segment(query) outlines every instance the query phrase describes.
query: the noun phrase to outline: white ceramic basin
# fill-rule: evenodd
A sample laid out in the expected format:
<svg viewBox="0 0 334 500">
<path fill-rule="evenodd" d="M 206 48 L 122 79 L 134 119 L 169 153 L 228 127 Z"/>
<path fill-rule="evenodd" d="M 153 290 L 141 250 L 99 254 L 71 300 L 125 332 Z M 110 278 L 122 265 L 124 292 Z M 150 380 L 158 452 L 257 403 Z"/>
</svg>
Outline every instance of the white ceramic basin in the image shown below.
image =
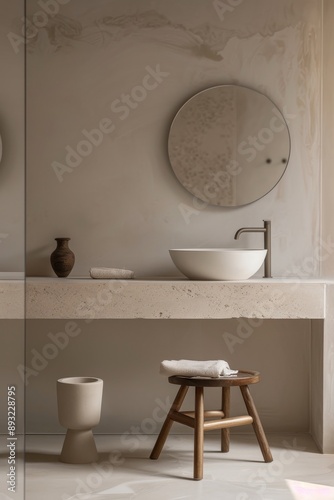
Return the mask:
<svg viewBox="0 0 334 500">
<path fill-rule="evenodd" d="M 259 269 L 263 263 L 268 250 L 260 249 L 244 249 L 222 248 L 208 248 L 206 249 L 173 249 L 169 250 L 171 258 L 178 269 L 186 276 L 191 279 L 196 280 L 246 280 L 255 274 Z"/>
</svg>

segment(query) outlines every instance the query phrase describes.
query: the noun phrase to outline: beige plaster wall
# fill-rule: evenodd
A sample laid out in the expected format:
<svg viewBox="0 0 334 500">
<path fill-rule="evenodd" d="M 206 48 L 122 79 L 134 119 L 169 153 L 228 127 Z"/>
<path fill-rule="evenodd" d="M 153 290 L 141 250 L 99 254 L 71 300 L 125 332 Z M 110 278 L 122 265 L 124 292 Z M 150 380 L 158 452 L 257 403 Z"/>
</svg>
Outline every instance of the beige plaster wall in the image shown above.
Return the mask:
<svg viewBox="0 0 334 500">
<path fill-rule="evenodd" d="M 309 428 L 309 406 L 310 322 L 306 320 L 265 320 L 258 326 L 245 320 L 99 320 L 88 323 L 76 320 L 74 327 L 79 333 L 64 346 L 61 333 L 65 331 L 66 321 L 28 320 L 27 325 L 26 362 L 27 367 L 26 406 L 27 413 L 26 428 L 27 433 L 64 432 L 57 420 L 56 381 L 60 377 L 85 375 L 100 377 L 105 381 L 101 422 L 96 431 L 102 433 L 136 433 L 134 429 L 139 428 L 139 433 L 157 433 L 169 405 L 175 396 L 177 387 L 168 384 L 166 377 L 159 375 L 160 361 L 164 359 L 227 359 L 231 367 L 240 367 L 258 370 L 262 373 L 262 382 L 251 388 L 267 431 L 307 432 Z M 220 391 L 209 389 L 206 398 L 206 404 L 214 408 L 220 405 Z M 244 415 L 244 408 L 238 389 L 233 394 L 234 411 Z M 176 425 L 172 432 L 184 432 L 184 428 Z M 184 408 L 191 407 L 191 395 Z M 253 432 L 248 427 L 245 432 Z"/>
<path fill-rule="evenodd" d="M 54 237 L 68 236 L 77 260 L 71 276 L 87 275 L 91 266 L 121 267 L 131 269 L 139 276 L 178 274 L 168 254 L 168 248 L 232 246 L 235 231 L 241 226 L 262 224 L 263 219 L 273 220 L 273 275 L 318 275 L 319 265 L 316 249 L 319 244 L 321 67 L 321 0 L 247 0 L 219 17 L 211 0 L 157 1 L 107 1 L 74 0 L 59 7 L 59 15 L 37 30 L 27 46 L 27 274 L 53 276 L 48 258 L 55 246 Z M 177 181 L 170 167 L 167 155 L 167 134 L 172 118 L 181 104 L 199 90 L 221 83 L 234 83 L 248 86 L 265 94 L 280 108 L 289 124 L 292 146 L 290 164 L 281 182 L 266 196 L 257 202 L 238 209 L 227 209 L 200 205 Z M 261 235 L 244 235 L 238 244 L 242 246 L 262 245 Z M 32 19 L 40 9 L 34 0 L 28 0 L 28 13 Z M 144 81 L 153 88 L 141 90 Z"/>
<path fill-rule="evenodd" d="M 93 1 L 73 0 L 61 8 L 60 15 L 32 35 L 28 45 L 27 186 L 27 270 L 29 275 L 53 276 L 49 261 L 56 236 L 69 236 L 77 261 L 72 276 L 87 275 L 91 266 L 127 267 L 140 276 L 178 274 L 168 256 L 168 247 L 231 246 L 236 228 L 261 224 L 263 219 L 271 219 L 273 224 L 273 275 L 317 276 L 319 271 L 321 168 L 320 159 L 322 2 L 318 0 L 247 0 L 220 18 L 211 0 L 139 0 Z M 29 380 L 27 391 L 27 432 L 61 432 L 56 416 L 55 383 L 57 377 L 84 374 L 102 376 L 105 381 L 105 399 L 100 432 L 127 432 L 151 418 L 159 397 L 163 401 L 174 392 L 158 374 L 159 362 L 165 358 L 195 358 L 226 357 L 232 366 L 250 366 L 263 372 L 263 383 L 254 389 L 266 427 L 271 430 L 304 431 L 308 429 L 310 332 L 310 322 L 266 322 L 231 353 L 222 338 L 222 330 L 237 332 L 238 322 L 147 321 L 97 322 L 82 327 L 83 333 Z M 246 207 L 230 210 L 200 205 L 179 185 L 170 169 L 166 149 L 168 127 L 178 107 L 195 92 L 212 85 L 231 82 L 251 87 L 264 93 L 274 101 L 288 120 L 292 143 L 291 158 L 286 174 L 274 190 L 261 200 Z M 59 322 L 30 321 L 27 330 L 27 367 L 33 362 L 34 353 L 41 352 L 49 342 L 48 334 L 64 328 Z M 132 93 L 157 67 L 163 72 L 156 86 L 141 101 L 119 109 L 119 100 Z M 84 150 L 83 142 L 91 129 L 103 128 L 103 140 L 98 133 L 95 146 Z M 239 245 L 262 245 L 260 236 L 245 236 Z M 31 0 L 28 4 L 30 17 L 40 8 Z M 299 383 L 288 384 L 291 370 Z M 280 381 L 276 375 L 283 371 L 285 375 Z"/>
<path fill-rule="evenodd" d="M 0 165 L 0 280 L 2 272 L 23 272 L 25 259 L 24 252 L 24 222 L 25 218 L 24 201 L 24 44 L 18 54 L 14 51 L 8 37 L 11 32 L 17 30 L 24 14 L 24 0 L 0 0 L 0 134 L 2 139 L 3 153 Z M 8 386 L 16 385 L 17 410 L 16 429 L 18 433 L 23 433 L 24 407 L 23 382 L 16 369 L 18 364 L 24 362 L 24 322 L 20 320 L 0 320 L 0 397 L 2 410 L 0 417 L 0 433 L 7 432 L 7 414 L 6 407 Z"/>
<path fill-rule="evenodd" d="M 1 66 L 0 89 L 0 133 L 3 145 L 3 155 L 0 164 L 0 272 L 15 271 L 13 272 L 23 271 L 24 267 L 24 136 L 24 44 L 16 54 L 7 36 L 20 26 L 20 19 L 23 15 L 23 0 L 14 0 L 9 2 L 0 0 L 0 56 Z"/>
<path fill-rule="evenodd" d="M 322 203 L 322 237 L 325 244 L 322 259 L 322 276 L 333 278 L 334 274 L 333 239 L 334 241 L 334 219 L 333 215 L 334 207 L 334 197 L 333 193 L 334 181 L 334 160 L 333 145 L 334 123 L 334 96 L 333 92 L 334 80 L 334 71 L 333 67 L 334 49 L 333 23 L 334 17 L 334 5 L 332 1 L 328 0 L 324 0 L 324 20 L 323 67 L 323 109 L 322 132 Z"/>
</svg>

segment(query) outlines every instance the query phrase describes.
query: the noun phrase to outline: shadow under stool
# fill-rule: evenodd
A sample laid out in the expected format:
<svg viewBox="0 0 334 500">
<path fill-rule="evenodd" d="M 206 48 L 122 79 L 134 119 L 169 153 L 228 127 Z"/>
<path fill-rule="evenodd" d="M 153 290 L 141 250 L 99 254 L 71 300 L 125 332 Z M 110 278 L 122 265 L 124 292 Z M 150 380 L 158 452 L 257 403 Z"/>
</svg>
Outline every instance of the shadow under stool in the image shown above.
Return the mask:
<svg viewBox="0 0 334 500">
<path fill-rule="evenodd" d="M 253 371 L 240 371 L 234 376 L 217 378 L 195 377 L 172 376 L 168 378 L 169 382 L 180 386 L 174 401 L 165 420 L 150 456 L 151 459 L 158 459 L 174 421 L 194 429 L 194 479 L 199 480 L 203 478 L 203 457 L 204 431 L 221 429 L 221 452 L 228 452 L 230 443 L 229 428 L 252 424 L 265 462 L 272 462 L 273 458 L 258 414 L 248 386 L 259 382 L 260 378 L 259 372 Z M 222 404 L 220 410 L 209 410 L 205 411 L 204 406 L 204 387 L 222 387 Z M 239 386 L 247 411 L 248 415 L 230 417 L 230 388 Z M 195 411 L 179 411 L 190 386 L 195 388 Z"/>
</svg>

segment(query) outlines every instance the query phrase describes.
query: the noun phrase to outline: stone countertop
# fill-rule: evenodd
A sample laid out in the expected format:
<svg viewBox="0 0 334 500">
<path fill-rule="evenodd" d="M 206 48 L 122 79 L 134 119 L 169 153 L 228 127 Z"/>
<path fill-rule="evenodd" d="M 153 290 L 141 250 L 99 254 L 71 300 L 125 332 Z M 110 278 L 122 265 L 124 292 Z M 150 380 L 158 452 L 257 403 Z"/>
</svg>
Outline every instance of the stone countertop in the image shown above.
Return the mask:
<svg viewBox="0 0 334 500">
<path fill-rule="evenodd" d="M 14 279 L 16 280 L 8 279 L 0 279 L 0 319 L 24 319 L 25 299 L 25 283 L 23 279 Z"/>
<path fill-rule="evenodd" d="M 68 278 L 51 278 L 38 277 L 26 279 L 26 319 L 133 319 L 137 318 L 148 319 L 224 319 L 241 317 L 271 319 L 324 319 L 325 313 L 326 286 L 334 281 L 316 279 L 281 278 L 261 279 L 250 279 L 246 281 L 193 281 L 181 278 L 164 278 L 154 277 L 131 280 L 95 280 L 88 277 Z"/>
</svg>

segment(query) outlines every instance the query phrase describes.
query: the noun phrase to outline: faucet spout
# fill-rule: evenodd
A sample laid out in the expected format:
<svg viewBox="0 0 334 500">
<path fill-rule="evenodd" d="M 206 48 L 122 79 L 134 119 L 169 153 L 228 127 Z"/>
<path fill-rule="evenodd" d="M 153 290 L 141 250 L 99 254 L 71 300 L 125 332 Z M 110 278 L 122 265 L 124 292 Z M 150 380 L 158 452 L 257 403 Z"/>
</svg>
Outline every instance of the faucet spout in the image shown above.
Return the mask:
<svg viewBox="0 0 334 500">
<path fill-rule="evenodd" d="M 264 227 L 248 227 L 240 228 L 235 234 L 234 239 L 239 239 L 240 234 L 246 232 L 250 232 L 254 233 L 259 232 L 264 232 L 264 247 L 267 251 L 267 253 L 264 264 L 264 278 L 271 278 L 271 225 L 271 221 L 267 220 L 264 220 Z"/>
</svg>

